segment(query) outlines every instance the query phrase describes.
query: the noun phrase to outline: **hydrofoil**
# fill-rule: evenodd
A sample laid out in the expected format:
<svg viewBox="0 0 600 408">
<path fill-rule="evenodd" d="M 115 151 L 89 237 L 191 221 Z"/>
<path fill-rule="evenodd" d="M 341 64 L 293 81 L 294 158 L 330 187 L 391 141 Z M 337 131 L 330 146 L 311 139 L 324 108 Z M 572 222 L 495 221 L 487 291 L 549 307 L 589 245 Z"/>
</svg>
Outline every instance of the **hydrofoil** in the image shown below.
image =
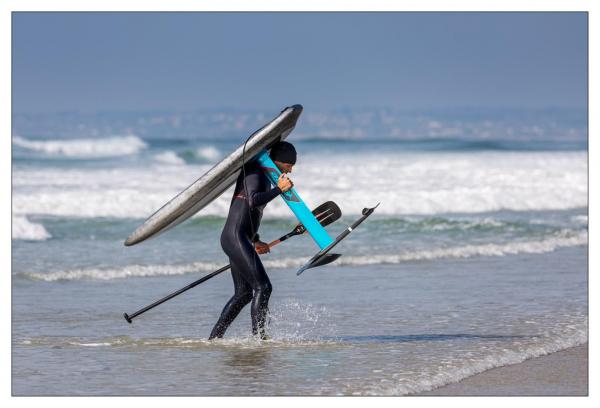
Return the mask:
<svg viewBox="0 0 600 408">
<path fill-rule="evenodd" d="M 379 204 L 371 208 L 364 208 L 362 212 L 362 216 L 340 234 L 334 239 L 332 239 L 301 198 L 293 186 L 291 189 L 280 195 L 299 221 L 305 228 L 320 249 L 321 250 L 296 272 L 298 276 L 308 269 L 328 264 L 338 259 L 342 255 L 329 252 L 347 236 L 359 225 L 372 214 Z M 265 149 L 256 158 L 262 170 L 266 175 L 274 186 L 276 186 L 281 172 L 271 158 Z"/>
</svg>

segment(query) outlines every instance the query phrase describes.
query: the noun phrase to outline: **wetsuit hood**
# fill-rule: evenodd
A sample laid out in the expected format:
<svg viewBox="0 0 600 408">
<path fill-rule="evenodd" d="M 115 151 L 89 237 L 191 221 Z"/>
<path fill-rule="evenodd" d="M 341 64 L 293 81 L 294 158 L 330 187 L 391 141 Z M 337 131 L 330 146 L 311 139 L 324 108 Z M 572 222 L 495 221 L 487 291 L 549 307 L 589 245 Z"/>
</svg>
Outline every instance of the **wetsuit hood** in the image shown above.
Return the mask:
<svg viewBox="0 0 600 408">
<path fill-rule="evenodd" d="M 297 154 L 295 148 L 290 142 L 281 141 L 272 146 L 270 153 L 271 160 L 278 161 L 284 163 L 295 164 L 296 162 Z"/>
</svg>

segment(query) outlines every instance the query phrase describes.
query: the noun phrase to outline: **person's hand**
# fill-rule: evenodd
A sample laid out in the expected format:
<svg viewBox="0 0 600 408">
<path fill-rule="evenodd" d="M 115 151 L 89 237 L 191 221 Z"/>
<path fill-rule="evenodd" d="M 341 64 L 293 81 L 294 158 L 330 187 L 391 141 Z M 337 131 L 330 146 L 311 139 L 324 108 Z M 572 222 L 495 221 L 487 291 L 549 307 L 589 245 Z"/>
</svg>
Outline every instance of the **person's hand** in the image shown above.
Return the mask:
<svg viewBox="0 0 600 408">
<path fill-rule="evenodd" d="M 260 241 L 256 241 L 254 244 L 256 250 L 258 254 L 262 254 L 269 253 L 270 251 L 270 249 L 267 243 Z"/>
<path fill-rule="evenodd" d="M 283 173 L 279 176 L 278 180 L 277 185 L 282 191 L 284 193 L 290 190 L 293 186 L 294 185 L 292 181 L 287 177 L 285 173 Z"/>
</svg>

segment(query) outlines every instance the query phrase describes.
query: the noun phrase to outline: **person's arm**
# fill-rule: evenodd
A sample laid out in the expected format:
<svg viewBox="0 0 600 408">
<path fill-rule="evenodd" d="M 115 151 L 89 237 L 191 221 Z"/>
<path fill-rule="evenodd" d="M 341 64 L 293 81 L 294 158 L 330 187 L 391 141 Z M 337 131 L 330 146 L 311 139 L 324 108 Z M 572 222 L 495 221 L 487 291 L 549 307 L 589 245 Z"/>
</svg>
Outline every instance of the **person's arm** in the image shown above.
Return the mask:
<svg viewBox="0 0 600 408">
<path fill-rule="evenodd" d="M 268 203 L 283 192 L 281 188 L 277 186 L 265 192 L 259 191 L 260 183 L 260 178 L 262 175 L 257 172 L 250 173 L 246 177 L 246 187 L 248 191 L 249 204 L 250 208 L 260 207 Z"/>
<path fill-rule="evenodd" d="M 246 178 L 246 187 L 248 191 L 248 200 L 250 208 L 259 207 L 265 205 L 282 193 L 280 188 L 276 187 L 265 192 L 259 191 L 260 181 L 261 174 L 256 173 L 251 173 Z"/>
<path fill-rule="evenodd" d="M 266 192 L 255 192 L 253 193 L 249 192 L 250 196 L 249 204 L 251 208 L 259 207 L 265 205 L 271 201 L 276 197 L 282 193 L 281 189 L 278 187 L 276 187 Z"/>
</svg>

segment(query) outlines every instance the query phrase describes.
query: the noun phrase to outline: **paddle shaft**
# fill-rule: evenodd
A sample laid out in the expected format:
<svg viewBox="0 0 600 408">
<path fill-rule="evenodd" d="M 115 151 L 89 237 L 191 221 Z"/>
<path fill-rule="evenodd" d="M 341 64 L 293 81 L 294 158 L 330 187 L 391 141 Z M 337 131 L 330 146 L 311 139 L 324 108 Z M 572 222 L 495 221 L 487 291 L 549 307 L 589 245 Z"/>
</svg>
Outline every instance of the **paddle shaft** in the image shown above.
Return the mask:
<svg viewBox="0 0 600 408">
<path fill-rule="evenodd" d="M 175 297 L 185 292 L 223 272 L 231 268 L 231 264 L 229 264 L 201 278 L 178 290 L 141 309 L 130 315 L 124 313 L 125 318 L 130 324 L 132 319 Z M 269 248 L 271 248 L 277 245 L 285 240 L 291 236 L 296 235 L 292 232 L 268 244 Z"/>
<path fill-rule="evenodd" d="M 188 285 L 137 311 L 131 315 L 124 313 L 123 316 L 128 323 L 132 323 L 132 319 L 161 304 L 202 283 L 223 272 L 230 269 L 231 265 L 229 264 L 193 282 Z M 324 226 L 328 225 L 335 221 L 341 217 L 341 212 L 338 206 L 333 202 L 329 201 L 316 208 L 313 212 L 321 225 Z M 298 224 L 292 231 L 268 244 L 269 249 L 273 247 L 293 236 L 297 235 L 301 235 L 307 231 L 302 224 Z"/>
</svg>

